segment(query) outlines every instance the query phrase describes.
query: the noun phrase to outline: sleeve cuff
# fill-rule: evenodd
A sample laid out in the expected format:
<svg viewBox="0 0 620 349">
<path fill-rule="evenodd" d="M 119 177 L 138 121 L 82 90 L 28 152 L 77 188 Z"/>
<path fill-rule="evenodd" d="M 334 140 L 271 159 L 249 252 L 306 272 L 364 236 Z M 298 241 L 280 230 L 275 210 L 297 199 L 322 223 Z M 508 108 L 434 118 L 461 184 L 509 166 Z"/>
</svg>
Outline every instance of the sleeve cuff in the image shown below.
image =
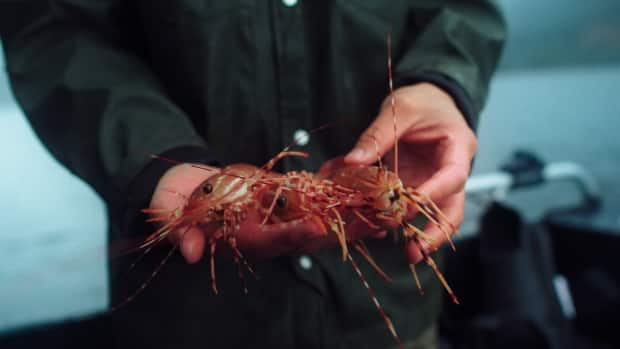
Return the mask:
<svg viewBox="0 0 620 349">
<path fill-rule="evenodd" d="M 126 192 L 126 201 L 121 211 L 120 230 L 123 237 L 143 235 L 153 232 L 153 226 L 145 221 L 148 218 L 141 210 L 148 207 L 152 196 L 159 180 L 167 170 L 176 165 L 175 163 L 157 159 L 153 159 L 133 178 Z M 158 155 L 180 162 L 186 162 L 199 163 L 212 166 L 221 166 L 212 153 L 205 148 L 193 146 L 185 146 L 172 149 Z"/>
<path fill-rule="evenodd" d="M 435 72 L 423 72 L 412 77 L 400 79 L 395 82 L 395 86 L 398 87 L 423 82 L 431 83 L 442 89 L 452 97 L 457 107 L 464 116 L 469 127 L 475 132 L 477 127 L 477 114 L 474 109 L 473 103 L 462 86 L 458 82 L 443 74 Z"/>
</svg>

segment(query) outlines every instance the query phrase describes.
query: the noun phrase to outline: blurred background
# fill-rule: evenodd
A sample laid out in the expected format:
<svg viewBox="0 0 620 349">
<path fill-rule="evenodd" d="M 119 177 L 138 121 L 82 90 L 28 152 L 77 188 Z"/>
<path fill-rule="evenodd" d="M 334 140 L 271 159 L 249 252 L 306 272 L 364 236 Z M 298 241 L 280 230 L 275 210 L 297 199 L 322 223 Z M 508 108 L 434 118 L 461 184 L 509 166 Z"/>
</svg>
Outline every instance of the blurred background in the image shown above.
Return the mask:
<svg viewBox="0 0 620 349">
<path fill-rule="evenodd" d="M 510 35 L 499 70 L 494 79 L 489 100 L 481 118 L 479 129 L 479 154 L 475 162 L 474 177 L 497 171 L 516 150 L 527 150 L 547 163 L 570 161 L 582 166 L 602 189 L 601 206 L 578 223 L 611 235 L 620 231 L 620 102 L 617 90 L 620 86 L 620 2 L 613 0 L 584 1 L 578 0 L 514 1 L 499 1 L 508 21 Z M 0 248 L 0 335 L 36 325 L 85 316 L 104 310 L 107 305 L 107 280 L 104 248 L 106 241 L 106 225 L 104 204 L 91 189 L 56 162 L 37 139 L 15 102 L 9 88 L 5 68 L 0 73 Z M 515 191 L 501 199 L 504 203 L 516 209 L 527 222 L 537 222 L 553 208 L 578 204 L 582 197 L 575 186 L 561 182 L 538 185 Z M 485 208 L 477 199 L 470 199 L 463 229 L 464 235 L 479 231 L 479 216 Z M 0 56 L 0 66 L 4 68 L 4 59 Z M 79 263 L 81 257 L 88 263 Z"/>
</svg>

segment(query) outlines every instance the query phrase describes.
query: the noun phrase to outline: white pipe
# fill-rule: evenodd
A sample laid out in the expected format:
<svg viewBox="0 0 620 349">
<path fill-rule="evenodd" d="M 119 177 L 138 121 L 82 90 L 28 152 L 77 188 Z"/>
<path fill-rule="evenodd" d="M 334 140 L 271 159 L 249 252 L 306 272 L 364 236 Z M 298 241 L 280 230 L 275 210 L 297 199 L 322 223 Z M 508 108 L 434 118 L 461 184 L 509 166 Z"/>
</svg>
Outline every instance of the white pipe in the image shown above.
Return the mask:
<svg viewBox="0 0 620 349">
<path fill-rule="evenodd" d="M 566 181 L 572 181 L 577 185 L 584 196 L 589 200 L 598 200 L 600 197 L 600 190 L 593 176 L 589 173 L 581 166 L 575 163 L 569 162 L 550 163 L 544 167 L 542 171 L 542 180 L 541 184 L 549 182 Z M 497 172 L 472 176 L 466 183 L 465 190 L 467 194 L 481 194 L 486 193 L 490 194 L 496 199 L 502 199 L 509 192 L 514 189 L 515 180 L 512 175 L 506 172 L 499 171 Z"/>
</svg>

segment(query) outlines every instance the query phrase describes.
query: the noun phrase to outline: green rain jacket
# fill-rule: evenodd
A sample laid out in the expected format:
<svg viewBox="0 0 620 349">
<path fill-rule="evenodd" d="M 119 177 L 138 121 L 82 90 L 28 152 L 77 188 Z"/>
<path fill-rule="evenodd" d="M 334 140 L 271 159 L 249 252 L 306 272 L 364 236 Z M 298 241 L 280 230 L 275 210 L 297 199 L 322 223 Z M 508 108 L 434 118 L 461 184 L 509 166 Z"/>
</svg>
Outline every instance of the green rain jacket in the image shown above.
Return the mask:
<svg viewBox="0 0 620 349">
<path fill-rule="evenodd" d="M 59 0 L 26 13 L 28 24 L 2 32 L 13 91 L 38 135 L 58 160 L 95 188 L 108 204 L 113 236 L 148 232 L 152 228 L 141 225 L 140 208 L 147 206 L 156 181 L 169 165 L 149 160 L 148 153 L 164 154 L 177 160 L 222 164 L 237 162 L 263 164 L 292 140 L 294 132 L 336 122 L 329 130 L 310 134 L 310 142 L 300 149 L 310 152 L 310 160 L 284 159 L 281 170 L 300 169 L 315 170 L 326 159 L 346 153 L 375 116 L 387 93 L 386 36 L 392 34 L 395 84 L 399 86 L 427 80 L 449 92 L 474 129 L 505 35 L 504 22 L 492 1 L 274 0 L 148 0 L 120 1 Z M 245 295 L 233 263 L 224 259 L 218 262 L 219 297 L 211 294 L 207 262 L 189 266 L 175 254 L 140 296 L 110 318 L 110 331 L 121 347 L 177 347 L 384 348 L 394 345 L 389 332 L 352 268 L 340 260 L 338 248 L 303 257 L 283 257 L 255 263 L 261 280 L 248 280 L 249 295 Z M 369 246 L 381 266 L 395 279 L 390 285 L 382 281 L 365 265 L 363 269 L 403 339 L 411 340 L 438 319 L 442 289 L 429 271 L 420 273 L 427 294 L 420 297 L 408 271 L 405 258 L 391 241 L 379 241 Z M 113 286 L 114 294 L 128 284 L 126 292 L 137 289 L 163 257 L 157 250 L 129 274 L 138 284 L 132 284 L 125 279 Z"/>
</svg>

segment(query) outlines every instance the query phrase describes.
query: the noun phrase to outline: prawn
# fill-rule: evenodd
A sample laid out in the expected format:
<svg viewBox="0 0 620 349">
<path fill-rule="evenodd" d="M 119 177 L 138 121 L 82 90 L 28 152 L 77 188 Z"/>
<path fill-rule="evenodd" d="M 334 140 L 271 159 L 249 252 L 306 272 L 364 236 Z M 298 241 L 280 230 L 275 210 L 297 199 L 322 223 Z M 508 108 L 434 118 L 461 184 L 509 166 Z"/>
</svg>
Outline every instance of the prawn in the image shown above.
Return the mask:
<svg viewBox="0 0 620 349">
<path fill-rule="evenodd" d="M 211 232 L 208 237 L 210 260 L 211 285 L 214 293 L 218 294 L 215 271 L 215 253 L 218 242 L 223 240 L 230 248 L 235 262 L 239 268 L 239 276 L 243 279 L 242 264 L 254 277 L 256 275 L 239 248 L 235 234 L 240 228 L 242 223 L 249 218 L 263 217 L 264 230 L 281 228 L 282 223 L 291 226 L 302 221 L 282 222 L 269 214 L 277 200 L 273 195 L 277 188 L 283 175 L 271 170 L 280 159 L 287 156 L 295 156 L 308 157 L 307 152 L 289 151 L 288 147 L 261 167 L 243 163 L 229 165 L 205 180 L 196 187 L 190 196 L 185 198 L 185 204 L 171 211 L 149 208 L 141 210 L 152 217 L 147 221 L 162 224 L 157 230 L 147 237 L 137 247 L 125 252 L 144 251 L 129 267 L 128 272 L 156 245 L 163 241 L 174 231 L 181 231 L 181 239 L 190 228 L 195 227 Z M 137 297 L 157 274 L 176 250 L 181 242 L 176 242 L 158 266 L 136 291 L 119 304 L 110 310 L 115 311 L 123 307 Z M 154 158 L 178 164 L 179 162 L 152 154 Z M 209 171 L 211 170 L 198 164 L 192 166 Z"/>
<path fill-rule="evenodd" d="M 355 200 L 342 200 L 341 210 L 352 214 L 372 229 L 390 229 L 401 227 L 405 243 L 412 243 L 416 244 L 422 255 L 423 260 L 433 271 L 454 303 L 459 304 L 458 299 L 434 260 L 421 242 L 432 243 L 434 239 L 420 229 L 407 221 L 417 213 L 420 213 L 430 222 L 439 228 L 452 248 L 456 249 L 450 236 L 458 231 L 457 229 L 430 198 L 422 193 L 404 185 L 398 174 L 398 149 L 396 113 L 392 72 L 391 43 L 391 34 L 387 35 L 387 61 L 389 96 L 394 128 L 394 172 L 385 168 L 381 161 L 381 157 L 377 151 L 377 166 L 348 166 L 332 168 L 320 173 L 320 178 L 350 189 L 356 194 Z M 350 260 L 398 345 L 402 348 L 402 342 L 389 318 L 378 302 L 372 290 L 354 261 L 349 254 Z M 409 267 L 420 294 L 424 293 L 414 264 L 410 263 Z M 369 256 L 368 250 L 364 248 L 364 254 Z"/>
<path fill-rule="evenodd" d="M 260 227 L 262 233 L 288 229 L 293 229 L 298 225 L 309 222 L 315 224 L 323 235 L 334 232 L 342 249 L 343 260 L 347 259 L 348 252 L 343 219 L 336 208 L 344 201 L 351 201 L 355 191 L 326 180 L 319 180 L 311 173 L 303 171 L 292 171 L 284 174 L 271 171 L 279 160 L 287 156 L 307 157 L 308 153 L 289 150 L 295 141 L 261 167 L 241 163 L 229 165 L 205 180 L 196 187 L 190 196 L 185 198 L 185 204 L 172 211 L 148 208 L 141 211 L 152 216 L 148 221 L 162 224 L 158 229 L 130 251 L 143 250 L 141 255 L 129 268 L 128 272 L 154 247 L 175 231 L 181 231 L 181 239 L 190 228 L 196 227 L 207 233 L 210 262 L 211 285 L 214 294 L 218 294 L 215 271 L 215 252 L 219 241 L 225 242 L 232 252 L 233 259 L 239 268 L 239 278 L 244 279 L 242 265 L 254 276 L 256 275 L 238 246 L 236 235 L 243 223 L 249 219 L 261 222 Z M 156 275 L 179 246 L 178 241 L 144 283 L 130 296 L 110 310 L 119 309 L 133 300 Z M 369 256 L 364 256 L 381 275 L 385 275 Z M 154 155 L 152 157 L 165 161 L 180 164 L 180 162 Z M 199 165 L 191 165 L 200 169 L 211 170 Z"/>
</svg>

